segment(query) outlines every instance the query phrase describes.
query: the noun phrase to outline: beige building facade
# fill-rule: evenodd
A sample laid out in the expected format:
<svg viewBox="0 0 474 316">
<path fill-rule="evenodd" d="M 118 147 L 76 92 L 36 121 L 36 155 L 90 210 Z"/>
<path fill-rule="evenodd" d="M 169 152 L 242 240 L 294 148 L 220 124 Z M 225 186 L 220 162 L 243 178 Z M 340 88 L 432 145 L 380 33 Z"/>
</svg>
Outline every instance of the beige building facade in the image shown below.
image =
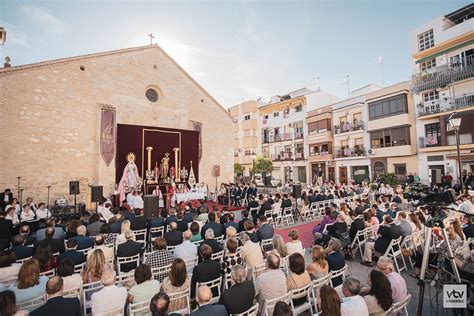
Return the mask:
<svg viewBox="0 0 474 316">
<path fill-rule="evenodd" d="M 259 103 L 254 100 L 249 100 L 229 108 L 228 111 L 233 120 L 233 127 L 234 137 L 233 141 L 234 157 L 234 163 L 240 163 L 243 167 L 243 177 L 245 182 L 249 182 L 251 175 L 251 168 L 253 163 L 252 154 L 256 154 L 258 149 L 258 140 L 257 133 L 259 132 L 258 125 L 258 114 L 257 110 Z"/>
<path fill-rule="evenodd" d="M 368 152 L 371 161 L 372 177 L 375 178 L 387 173 L 394 173 L 400 182 L 404 182 L 408 173 L 418 173 L 417 146 L 415 112 L 412 95 L 410 89 L 411 85 L 411 81 L 405 81 L 373 92 L 366 95 L 366 101 L 368 108 L 368 120 L 367 129 L 370 140 L 370 148 Z"/>
<path fill-rule="evenodd" d="M 63 195 L 70 200 L 68 183 L 72 180 L 80 181 L 81 193 L 77 201 L 87 201 L 90 193 L 88 186 L 94 184 L 103 185 L 105 197 L 114 190 L 115 181 L 115 160 L 127 157 L 116 157 L 108 167 L 100 156 L 99 147 L 101 108 L 105 105 L 115 109 L 117 124 L 141 125 L 192 130 L 194 121 L 202 124 L 202 159 L 199 165 L 199 181 L 211 184 L 216 181 L 213 175 L 213 165 L 220 164 L 220 181 L 231 181 L 233 176 L 233 138 L 232 119 L 225 109 L 157 45 L 146 46 L 68 58 L 9 68 L 0 69 L 0 102 L 2 111 L 1 124 L 7 136 L 0 140 L 2 167 L 0 171 L 0 187 L 16 189 L 17 177 L 21 177 L 21 185 L 24 189 L 23 196 L 32 196 L 39 202 L 46 200 L 47 186 L 51 186 L 51 200 Z M 152 87 L 158 94 L 158 99 L 155 103 L 148 100 L 145 92 Z"/>
</svg>

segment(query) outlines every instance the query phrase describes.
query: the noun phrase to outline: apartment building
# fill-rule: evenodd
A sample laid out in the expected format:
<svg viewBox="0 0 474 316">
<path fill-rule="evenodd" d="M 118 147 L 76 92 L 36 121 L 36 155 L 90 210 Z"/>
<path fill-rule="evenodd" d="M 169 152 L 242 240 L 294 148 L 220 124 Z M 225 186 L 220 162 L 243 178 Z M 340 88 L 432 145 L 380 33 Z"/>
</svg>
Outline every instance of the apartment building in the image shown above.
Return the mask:
<svg viewBox="0 0 474 316">
<path fill-rule="evenodd" d="M 360 183 L 371 179 L 371 161 L 367 151 L 370 146 L 370 141 L 367 131 L 367 112 L 366 95 L 381 88 L 372 84 L 361 88 L 352 92 L 350 98 L 340 102 L 332 104 L 333 137 L 334 141 L 334 154 L 336 181 L 342 183 L 346 183 L 353 182 Z"/>
<path fill-rule="evenodd" d="M 410 47 L 412 56 L 412 84 L 413 98 L 416 110 L 416 125 L 418 140 L 419 175 L 423 183 L 440 183 L 443 175 L 449 173 L 457 180 L 458 176 L 456 149 L 456 138 L 453 131 L 447 131 L 447 121 L 450 115 L 455 111 L 462 120 L 460 129 L 461 159 L 463 173 L 474 172 L 474 147 L 473 143 L 474 127 L 474 65 L 474 20 L 473 15 L 474 3 L 466 6 L 444 16 L 438 17 L 412 31 L 410 35 Z"/>
<path fill-rule="evenodd" d="M 407 173 L 418 173 L 417 148 L 415 112 L 412 96 L 410 89 L 411 85 L 411 81 L 405 81 L 367 94 L 366 97 L 368 121 L 367 124 L 367 130 L 370 140 L 370 147 L 367 152 L 370 159 L 372 174 L 372 179 L 387 173 L 394 173 L 400 182 L 405 182 Z"/>
<path fill-rule="evenodd" d="M 324 91 L 313 91 L 306 88 L 302 88 L 281 96 L 273 96 L 268 104 L 262 105 L 258 107 L 260 132 L 258 142 L 261 146 L 258 155 L 270 158 L 273 163 L 273 169 L 272 176 L 284 182 L 288 182 L 291 180 L 296 183 L 307 183 L 309 179 L 307 169 L 306 159 L 308 156 L 308 148 L 306 140 L 307 132 L 307 125 L 306 120 L 307 112 L 328 104 L 333 100 L 337 100 L 337 98 Z"/>
<path fill-rule="evenodd" d="M 307 138 L 308 150 L 308 182 L 317 183 L 318 172 L 322 172 L 323 178 L 335 181 L 335 175 L 333 155 L 333 143 L 332 120 L 332 110 L 331 106 L 326 106 L 315 110 L 307 112 L 307 126 L 308 134 Z"/>
<path fill-rule="evenodd" d="M 246 101 L 229 108 L 228 111 L 233 120 L 234 141 L 233 145 L 234 151 L 234 161 L 243 165 L 243 177 L 246 182 L 250 180 L 251 173 L 250 172 L 253 162 L 252 153 L 257 153 L 258 149 L 258 114 L 257 110 L 259 103 L 253 100 Z"/>
</svg>

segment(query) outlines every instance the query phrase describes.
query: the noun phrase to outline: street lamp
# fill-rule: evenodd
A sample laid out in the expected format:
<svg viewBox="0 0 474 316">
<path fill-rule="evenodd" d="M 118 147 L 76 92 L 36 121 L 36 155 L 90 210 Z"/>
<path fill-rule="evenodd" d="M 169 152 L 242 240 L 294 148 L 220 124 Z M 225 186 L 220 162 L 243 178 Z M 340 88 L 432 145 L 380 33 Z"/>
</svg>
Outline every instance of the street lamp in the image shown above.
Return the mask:
<svg viewBox="0 0 474 316">
<path fill-rule="evenodd" d="M 253 182 L 255 178 L 255 164 L 256 154 L 253 150 L 251 154 L 252 162 L 252 174 L 251 181 Z"/>
<path fill-rule="evenodd" d="M 463 188 L 462 175 L 461 171 L 462 169 L 461 163 L 460 148 L 460 144 L 459 131 L 462 119 L 458 115 L 456 112 L 453 112 L 448 119 L 447 130 L 448 131 L 455 131 L 456 141 L 457 154 L 458 172 L 461 193 L 463 192 Z"/>
</svg>

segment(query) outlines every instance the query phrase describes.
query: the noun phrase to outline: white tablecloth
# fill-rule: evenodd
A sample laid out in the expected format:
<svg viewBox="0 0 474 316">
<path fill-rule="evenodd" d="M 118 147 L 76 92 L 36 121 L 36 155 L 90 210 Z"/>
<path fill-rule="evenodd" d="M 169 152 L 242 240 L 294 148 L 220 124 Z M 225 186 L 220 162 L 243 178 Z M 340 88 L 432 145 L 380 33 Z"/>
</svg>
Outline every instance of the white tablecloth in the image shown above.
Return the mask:
<svg viewBox="0 0 474 316">
<path fill-rule="evenodd" d="M 188 192 L 186 193 L 176 193 L 176 199 L 177 203 L 190 201 L 191 200 L 197 200 L 204 199 L 205 197 L 204 193 L 194 192 Z"/>
</svg>

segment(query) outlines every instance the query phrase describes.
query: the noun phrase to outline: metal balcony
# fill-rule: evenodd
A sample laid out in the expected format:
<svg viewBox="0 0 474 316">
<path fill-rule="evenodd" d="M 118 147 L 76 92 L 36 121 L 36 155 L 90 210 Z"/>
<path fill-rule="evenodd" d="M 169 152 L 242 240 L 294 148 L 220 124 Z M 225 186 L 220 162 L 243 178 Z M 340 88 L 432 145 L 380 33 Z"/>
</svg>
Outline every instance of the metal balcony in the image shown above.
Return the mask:
<svg viewBox="0 0 474 316">
<path fill-rule="evenodd" d="M 336 151 L 336 158 L 340 158 L 357 157 L 362 157 L 366 156 L 366 151 L 364 147 L 356 147 L 352 148 L 337 148 Z"/>
<path fill-rule="evenodd" d="M 465 95 L 457 97 L 448 98 L 444 103 L 439 100 L 431 101 L 424 104 L 419 104 L 418 116 L 423 116 L 452 111 L 470 107 L 474 106 L 474 94 L 465 94 Z"/>
<path fill-rule="evenodd" d="M 414 75 L 412 77 L 412 90 L 414 93 L 418 93 L 446 86 L 449 84 L 474 77 L 474 56 L 469 56 L 458 61 L 438 66 Z"/>
<path fill-rule="evenodd" d="M 343 124 L 337 125 L 334 126 L 334 133 L 336 134 L 340 134 L 348 132 L 360 130 L 364 130 L 364 122 L 362 121 L 356 121 L 353 123 L 347 123 L 347 122 Z"/>
</svg>

